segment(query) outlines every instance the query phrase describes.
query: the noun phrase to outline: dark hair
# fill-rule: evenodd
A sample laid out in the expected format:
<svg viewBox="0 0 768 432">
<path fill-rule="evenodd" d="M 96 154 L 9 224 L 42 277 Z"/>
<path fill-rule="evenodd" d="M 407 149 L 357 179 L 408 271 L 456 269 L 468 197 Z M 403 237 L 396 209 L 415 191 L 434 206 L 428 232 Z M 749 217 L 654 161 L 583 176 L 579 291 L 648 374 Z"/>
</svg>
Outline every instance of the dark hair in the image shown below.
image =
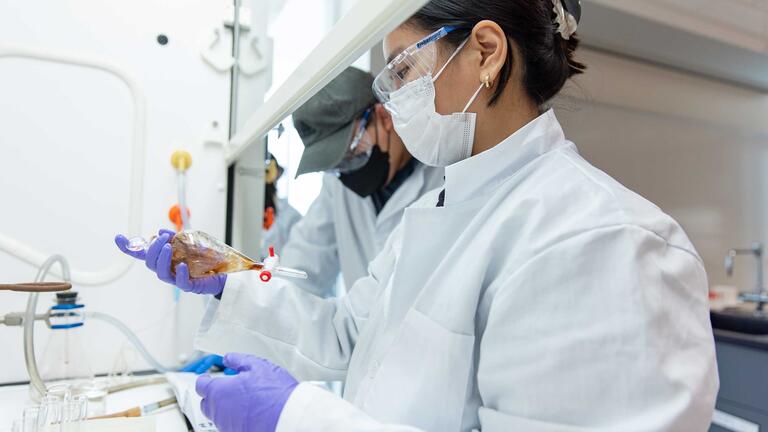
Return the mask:
<svg viewBox="0 0 768 432">
<path fill-rule="evenodd" d="M 574 53 L 580 43 L 575 34 L 566 41 L 557 31 L 556 17 L 552 0 L 432 0 L 408 20 L 407 24 L 426 31 L 435 31 L 445 26 L 455 26 L 460 28 L 446 35 L 444 41 L 455 47 L 469 37 L 474 26 L 482 20 L 490 20 L 496 22 L 503 30 L 508 38 L 516 43 L 522 56 L 524 76 L 523 84 L 528 94 L 539 107 L 554 97 L 562 88 L 567 80 L 573 76 L 584 72 L 586 66 L 574 59 Z M 512 74 L 514 57 L 510 46 L 507 60 L 500 73 L 495 91 L 489 102 L 489 106 L 494 105 L 502 94 Z"/>
</svg>

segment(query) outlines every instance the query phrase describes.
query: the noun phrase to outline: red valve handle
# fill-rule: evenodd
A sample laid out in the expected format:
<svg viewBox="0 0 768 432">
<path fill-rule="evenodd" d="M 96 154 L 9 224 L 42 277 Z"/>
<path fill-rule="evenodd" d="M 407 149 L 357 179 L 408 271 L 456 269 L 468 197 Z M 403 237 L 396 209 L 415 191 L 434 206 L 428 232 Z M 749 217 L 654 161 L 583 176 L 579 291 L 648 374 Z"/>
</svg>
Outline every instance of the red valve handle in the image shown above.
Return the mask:
<svg viewBox="0 0 768 432">
<path fill-rule="evenodd" d="M 271 272 L 265 270 L 260 273 L 260 277 L 261 281 L 265 282 L 269 282 L 271 280 L 272 276 Z"/>
<path fill-rule="evenodd" d="M 274 246 L 269 246 L 269 256 L 274 258 L 275 254 Z"/>
</svg>

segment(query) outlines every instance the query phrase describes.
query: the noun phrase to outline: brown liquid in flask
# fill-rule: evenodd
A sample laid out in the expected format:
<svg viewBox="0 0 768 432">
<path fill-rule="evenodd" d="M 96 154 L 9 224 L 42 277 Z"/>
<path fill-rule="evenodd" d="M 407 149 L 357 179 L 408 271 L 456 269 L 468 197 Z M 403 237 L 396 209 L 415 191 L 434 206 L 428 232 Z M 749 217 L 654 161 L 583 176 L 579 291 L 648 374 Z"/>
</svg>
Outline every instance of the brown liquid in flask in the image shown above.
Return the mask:
<svg viewBox="0 0 768 432">
<path fill-rule="evenodd" d="M 175 271 L 177 265 L 182 262 L 187 264 L 189 270 L 190 278 L 203 278 L 218 274 L 231 273 L 252 270 L 261 270 L 263 265 L 253 260 L 206 233 L 199 231 L 184 231 L 175 235 L 170 243 L 173 249 L 172 260 L 172 267 Z"/>
</svg>

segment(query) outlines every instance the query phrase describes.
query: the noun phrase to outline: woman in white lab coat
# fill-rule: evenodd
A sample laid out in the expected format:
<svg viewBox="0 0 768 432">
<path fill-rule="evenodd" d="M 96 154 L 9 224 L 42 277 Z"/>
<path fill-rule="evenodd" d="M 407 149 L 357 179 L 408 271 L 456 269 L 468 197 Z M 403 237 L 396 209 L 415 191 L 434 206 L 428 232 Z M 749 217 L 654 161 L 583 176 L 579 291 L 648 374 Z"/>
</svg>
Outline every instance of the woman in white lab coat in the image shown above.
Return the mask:
<svg viewBox="0 0 768 432">
<path fill-rule="evenodd" d="M 445 190 L 427 195 L 410 209 L 364 277 L 341 299 L 320 299 L 281 281 L 261 285 L 253 274 L 230 275 L 220 300 L 213 300 L 196 341 L 198 348 L 221 353 L 232 351 L 258 352 L 276 364 L 235 353 L 224 357 L 228 366 L 242 371 L 237 377 L 201 377 L 197 384 L 204 412 L 223 431 L 528 431 L 705 431 L 709 425 L 718 385 L 707 301 L 707 278 L 700 258 L 679 225 L 650 202 L 633 193 L 580 157 L 546 104 L 571 76 L 585 70 L 573 57 L 578 43 L 574 33 L 580 14 L 578 0 L 434 0 L 384 40 L 384 52 L 392 61 L 373 86 L 392 116 L 396 129 L 412 154 L 425 164 L 446 166 Z M 343 399 L 300 380 L 337 380 L 347 382 Z"/>
</svg>

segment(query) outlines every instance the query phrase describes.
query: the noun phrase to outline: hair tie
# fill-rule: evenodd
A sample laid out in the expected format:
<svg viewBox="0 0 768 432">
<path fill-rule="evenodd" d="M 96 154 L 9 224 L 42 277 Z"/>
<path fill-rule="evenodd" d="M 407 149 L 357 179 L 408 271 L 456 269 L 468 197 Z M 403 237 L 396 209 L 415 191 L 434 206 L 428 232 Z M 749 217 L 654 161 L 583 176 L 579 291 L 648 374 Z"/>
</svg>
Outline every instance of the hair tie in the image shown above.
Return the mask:
<svg viewBox="0 0 768 432">
<path fill-rule="evenodd" d="M 552 0 L 556 17 L 554 22 L 557 26 L 556 30 L 565 40 L 569 40 L 576 31 L 578 26 L 578 22 L 580 17 L 580 1 L 572 1 L 573 5 L 569 3 L 570 9 L 578 9 L 574 11 L 570 11 L 563 3 L 563 0 Z"/>
</svg>

